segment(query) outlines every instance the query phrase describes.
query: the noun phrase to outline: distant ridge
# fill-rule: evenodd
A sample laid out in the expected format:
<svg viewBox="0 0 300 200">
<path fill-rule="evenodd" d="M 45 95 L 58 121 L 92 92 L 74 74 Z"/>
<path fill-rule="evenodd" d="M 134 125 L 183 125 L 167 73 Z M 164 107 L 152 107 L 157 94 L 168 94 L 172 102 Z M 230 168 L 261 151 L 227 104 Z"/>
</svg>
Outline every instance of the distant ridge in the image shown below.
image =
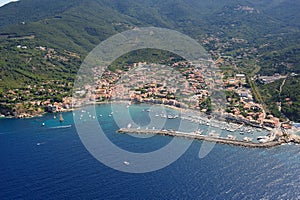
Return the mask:
<svg viewBox="0 0 300 200">
<path fill-rule="evenodd" d="M 151 26 L 167 28 L 179 31 L 192 37 L 204 46 L 212 55 L 213 59 L 217 60 L 222 55 L 229 56 L 234 59 L 234 70 L 249 73 L 255 72 L 251 76 L 258 74 L 264 75 L 300 73 L 300 1 L 289 0 L 143 0 L 35 0 L 22 0 L 8 4 L 0 8 L 0 99 L 7 100 L 5 96 L 8 90 L 22 87 L 24 91 L 28 85 L 34 85 L 40 83 L 47 85 L 48 80 L 72 82 L 82 61 L 91 50 L 102 41 L 115 34 L 138 27 L 146 27 Z M 272 102 L 274 106 L 278 99 L 274 94 Z M 299 98 L 295 96 L 294 105 Z M 143 56 L 152 56 L 144 52 Z M 62 99 L 62 95 L 54 98 Z M 290 113 L 297 112 L 292 109 Z M 286 82 L 291 85 L 294 82 Z M 295 85 L 300 86 L 297 81 Z"/>
</svg>

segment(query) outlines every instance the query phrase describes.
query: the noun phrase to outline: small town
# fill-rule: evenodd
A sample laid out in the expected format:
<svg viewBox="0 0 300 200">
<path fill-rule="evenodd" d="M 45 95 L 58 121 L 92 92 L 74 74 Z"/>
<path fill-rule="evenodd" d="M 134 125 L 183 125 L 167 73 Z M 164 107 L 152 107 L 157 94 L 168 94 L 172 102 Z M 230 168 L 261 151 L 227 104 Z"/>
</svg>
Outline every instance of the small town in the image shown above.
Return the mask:
<svg viewBox="0 0 300 200">
<path fill-rule="evenodd" d="M 264 128 L 275 133 L 279 136 L 299 131 L 299 127 L 297 123 L 289 122 L 283 122 L 278 118 L 266 112 L 262 104 L 255 102 L 251 88 L 248 83 L 247 78 L 245 74 L 233 74 L 225 79 L 221 72 L 216 77 L 222 77 L 222 79 L 215 79 L 210 75 L 214 72 L 208 72 L 207 68 L 195 67 L 192 63 L 182 62 L 175 62 L 170 67 L 163 65 L 142 63 L 140 62 L 130 66 L 126 66 L 126 71 L 118 70 L 114 72 L 107 70 L 101 75 L 97 69 L 93 69 L 95 85 L 94 93 L 91 85 L 86 85 L 84 89 L 75 92 L 79 98 L 76 101 L 78 107 L 93 102 L 100 102 L 108 100 L 119 101 L 125 100 L 135 103 L 139 103 L 162 104 L 183 109 L 189 109 L 208 114 L 212 113 L 213 107 L 210 94 L 212 86 L 220 85 L 218 89 L 225 93 L 226 97 L 224 96 L 226 102 L 221 112 L 225 116 L 226 120 L 234 123 L 247 125 L 259 128 Z M 209 80 L 211 84 L 205 84 Z M 180 66 L 180 70 L 176 70 Z M 203 74 L 207 74 L 206 78 Z"/>
<path fill-rule="evenodd" d="M 266 111 L 263 105 L 256 101 L 251 87 L 249 84 L 249 78 L 257 80 L 263 83 L 268 83 L 287 78 L 278 74 L 274 74 L 274 76 L 263 76 L 247 77 L 247 75 L 242 73 L 226 73 L 226 74 L 216 69 L 209 69 L 213 66 L 218 66 L 224 62 L 227 58 L 221 57 L 215 61 L 211 60 L 212 65 L 206 63 L 194 65 L 185 61 L 171 61 L 169 65 L 156 64 L 143 62 L 135 63 L 131 65 L 127 65 L 113 71 L 108 68 L 103 71 L 103 67 L 97 67 L 92 69 L 93 76 L 91 80 L 91 84 L 87 84 L 73 92 L 77 98 L 73 106 L 72 91 L 73 83 L 66 81 L 49 81 L 36 85 L 28 85 L 27 88 L 11 90 L 3 97 L 8 100 L 7 105 L 22 99 L 22 103 L 16 103 L 16 110 L 12 113 L 6 111 L 5 107 L 2 111 L 1 117 L 13 116 L 19 118 L 26 118 L 35 116 L 39 116 L 45 113 L 50 113 L 65 112 L 90 104 L 111 101 L 120 101 L 124 100 L 136 103 L 162 104 L 183 109 L 191 109 L 210 115 L 213 111 L 215 105 L 217 101 L 222 102 L 221 108 L 218 112 L 225 116 L 226 120 L 239 124 L 243 124 L 275 131 L 277 135 L 281 136 L 287 133 L 293 133 L 299 131 L 299 125 L 290 121 L 284 122 Z M 224 94 L 223 99 L 218 99 L 214 102 L 210 92 L 216 90 L 220 91 Z M 49 58 L 56 56 L 55 50 L 42 47 L 37 47 L 42 51 L 46 51 Z M 40 97 L 38 100 L 33 97 L 36 95 Z M 17 48 L 26 48 L 21 46 Z"/>
<path fill-rule="evenodd" d="M 162 104 L 182 108 L 188 108 L 209 114 L 212 110 L 212 104 L 210 98 L 211 85 L 219 85 L 226 95 L 226 103 L 223 111 L 227 118 L 240 123 L 245 123 L 249 125 L 273 128 L 282 128 L 290 130 L 295 128 L 292 122 L 286 123 L 281 123 L 280 119 L 266 113 L 263 106 L 255 101 L 250 87 L 245 74 L 233 74 L 224 78 L 221 72 L 217 75 L 212 75 L 213 72 L 202 66 L 193 66 L 192 63 L 182 62 L 175 62 L 170 66 L 155 64 L 149 64 L 141 62 L 129 66 L 125 66 L 123 71 L 119 69 L 115 71 L 105 70 L 102 75 L 99 69 L 95 68 L 93 69 L 95 88 L 91 85 L 87 85 L 81 90 L 74 91 L 76 95 L 80 96 L 80 100 L 75 107 L 79 107 L 92 102 L 100 102 L 112 100 L 128 100 L 137 103 L 145 103 Z M 20 108 L 14 113 L 8 113 L 8 115 L 13 115 L 18 118 L 24 118 L 42 114 L 45 112 L 63 112 L 72 110 L 72 98 L 70 92 L 72 87 L 72 83 L 53 81 L 49 81 L 42 84 L 38 87 L 29 85 L 23 90 L 10 90 L 5 97 L 14 101 L 18 98 L 23 99 L 27 102 L 25 108 L 18 104 L 15 106 Z M 41 96 L 49 94 L 57 97 L 50 99 L 30 101 L 30 96 L 37 95 Z M 275 74 L 273 78 L 269 77 L 257 77 L 263 81 L 270 81 L 285 77 Z M 55 84 L 55 89 L 48 87 Z M 58 95 L 66 97 L 57 98 Z M 6 117 L 2 113 L 0 117 Z"/>
<path fill-rule="evenodd" d="M 149 199 L 225 199 L 300 199 L 300 9 L 300 0 L 81 0 L 0 0 L 0 200 L 11 199 Z"/>
</svg>

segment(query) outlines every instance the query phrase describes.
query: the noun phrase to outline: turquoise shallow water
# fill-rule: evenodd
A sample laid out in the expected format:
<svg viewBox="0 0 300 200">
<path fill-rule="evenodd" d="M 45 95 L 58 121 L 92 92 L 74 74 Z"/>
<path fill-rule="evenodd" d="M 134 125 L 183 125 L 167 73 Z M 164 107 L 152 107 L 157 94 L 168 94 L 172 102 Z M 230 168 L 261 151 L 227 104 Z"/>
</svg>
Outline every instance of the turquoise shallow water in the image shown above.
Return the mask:
<svg viewBox="0 0 300 200">
<path fill-rule="evenodd" d="M 81 142 L 75 128 L 72 113 L 63 113 L 65 121 L 61 124 L 52 115 L 31 119 L 0 119 L 0 199 L 149 199 L 296 199 L 300 199 L 300 147 L 295 145 L 287 145 L 269 149 L 251 149 L 217 144 L 205 158 L 199 160 L 198 153 L 203 142 L 194 141 L 182 157 L 164 169 L 144 174 L 132 174 L 117 171 L 106 166 L 96 160 L 85 148 Z M 151 152 L 169 144 L 172 138 L 168 137 L 157 136 L 150 138 L 138 138 L 128 135 L 116 134 L 115 130 L 119 128 L 115 121 L 113 116 L 118 114 L 115 110 L 110 117 L 112 111 L 109 105 L 99 105 L 96 109 L 98 119 L 106 135 L 113 143 L 126 150 L 134 152 Z M 149 113 L 144 110 L 150 107 L 146 105 L 135 105 L 130 107 L 130 112 L 135 122 L 142 126 L 147 126 L 150 118 Z M 89 123 L 89 119 L 94 117 L 83 111 L 82 123 Z M 178 121 L 171 120 L 165 124 L 168 129 L 178 126 Z M 65 125 L 72 125 L 72 128 L 58 128 Z M 175 111 L 167 110 L 175 115 Z M 40 125 L 45 122 L 44 128 Z M 183 143 L 186 139 L 181 139 Z"/>
</svg>

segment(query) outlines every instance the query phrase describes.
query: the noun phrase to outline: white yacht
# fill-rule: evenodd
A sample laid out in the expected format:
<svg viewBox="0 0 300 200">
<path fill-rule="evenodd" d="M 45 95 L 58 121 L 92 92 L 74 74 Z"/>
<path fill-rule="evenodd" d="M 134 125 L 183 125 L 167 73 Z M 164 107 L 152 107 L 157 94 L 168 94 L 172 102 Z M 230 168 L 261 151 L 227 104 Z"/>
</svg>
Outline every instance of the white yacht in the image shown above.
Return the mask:
<svg viewBox="0 0 300 200">
<path fill-rule="evenodd" d="M 124 161 L 123 164 L 125 165 L 129 165 L 131 164 L 127 161 Z"/>
</svg>

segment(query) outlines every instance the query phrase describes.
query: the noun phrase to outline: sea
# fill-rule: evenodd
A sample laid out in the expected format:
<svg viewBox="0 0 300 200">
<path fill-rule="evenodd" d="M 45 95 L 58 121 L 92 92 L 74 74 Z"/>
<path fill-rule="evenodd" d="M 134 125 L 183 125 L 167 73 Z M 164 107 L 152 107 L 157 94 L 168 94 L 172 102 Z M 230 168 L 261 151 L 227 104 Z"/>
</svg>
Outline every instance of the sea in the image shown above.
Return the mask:
<svg viewBox="0 0 300 200">
<path fill-rule="evenodd" d="M 199 151 L 204 142 L 194 140 L 178 159 L 163 168 L 143 173 L 126 172 L 112 168 L 95 157 L 81 140 L 81 134 L 89 134 L 89 132 L 78 133 L 74 118 L 79 115 L 82 124 L 88 124 L 90 120 L 97 120 L 108 139 L 115 145 L 124 150 L 139 153 L 158 151 L 172 142 L 174 138 L 165 136 L 137 137 L 133 135 L 115 133 L 121 126 L 115 121 L 121 118 L 126 120 L 128 116 L 118 111 L 118 106 L 111 106 L 114 104 L 104 104 L 93 107 L 97 113 L 88 112 L 89 108 L 80 109 L 77 113 L 69 112 L 62 114 L 64 121 L 59 123 L 59 115 L 49 114 L 42 117 L 27 119 L 0 119 L 0 199 L 119 199 L 237 199 L 300 199 L 300 146 L 289 144 L 267 149 L 246 148 L 221 144 L 216 144 L 206 156 L 199 158 Z M 163 109 L 166 113 L 175 115 L 177 111 L 145 104 L 126 106 L 132 119 L 131 125 L 145 128 L 151 119 L 149 109 L 158 110 Z M 176 127 L 181 118 L 164 120 L 165 126 Z M 136 164 L 132 161 L 125 161 L 119 165 L 131 167 Z M 187 143 L 188 139 L 178 138 L 178 145 Z M 118 154 L 111 154 L 109 158 L 118 160 Z M 154 116 L 159 118 L 160 114 Z"/>
</svg>

